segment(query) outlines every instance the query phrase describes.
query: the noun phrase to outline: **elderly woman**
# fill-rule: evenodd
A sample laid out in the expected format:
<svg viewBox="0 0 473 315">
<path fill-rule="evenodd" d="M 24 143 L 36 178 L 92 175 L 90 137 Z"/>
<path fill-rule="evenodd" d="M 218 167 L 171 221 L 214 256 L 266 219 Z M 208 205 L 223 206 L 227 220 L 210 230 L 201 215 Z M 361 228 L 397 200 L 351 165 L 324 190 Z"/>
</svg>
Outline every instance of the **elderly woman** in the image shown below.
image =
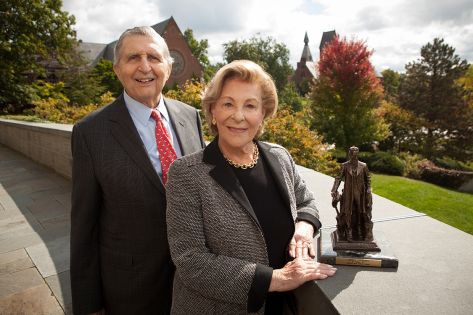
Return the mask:
<svg viewBox="0 0 473 315">
<path fill-rule="evenodd" d="M 277 106 L 277 95 L 274 83 L 268 74 L 258 65 L 250 61 L 233 61 L 219 70 L 207 88 L 203 100 L 203 109 L 212 132 L 218 136 L 204 150 L 177 160 L 171 166 L 167 188 L 167 216 L 168 236 L 172 258 L 176 266 L 176 273 L 174 279 L 172 314 L 281 314 L 285 303 L 289 300 L 284 292 L 291 291 L 307 281 L 326 278 L 335 274 L 335 267 L 315 262 L 310 256 L 314 257 L 313 237 L 320 224 L 313 197 L 302 180 L 289 153 L 280 146 L 255 140 L 262 134 L 265 120 L 275 113 Z"/>
</svg>

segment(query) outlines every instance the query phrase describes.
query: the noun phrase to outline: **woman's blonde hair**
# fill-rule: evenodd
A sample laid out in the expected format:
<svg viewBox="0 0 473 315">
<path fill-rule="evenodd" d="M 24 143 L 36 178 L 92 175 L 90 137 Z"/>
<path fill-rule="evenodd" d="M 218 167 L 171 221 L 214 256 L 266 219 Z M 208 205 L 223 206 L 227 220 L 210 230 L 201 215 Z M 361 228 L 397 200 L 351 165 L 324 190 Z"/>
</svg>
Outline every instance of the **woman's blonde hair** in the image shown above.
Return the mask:
<svg viewBox="0 0 473 315">
<path fill-rule="evenodd" d="M 221 95 L 224 86 L 227 80 L 232 79 L 238 79 L 250 83 L 259 85 L 262 93 L 262 105 L 264 112 L 264 120 L 256 135 L 257 138 L 264 132 L 264 123 L 268 118 L 273 116 L 277 110 L 278 100 L 277 92 L 274 82 L 269 74 L 259 65 L 249 60 L 236 60 L 226 65 L 219 69 L 205 90 L 202 100 L 202 107 L 206 121 L 213 135 L 218 135 L 218 131 L 216 126 L 212 124 L 213 117 L 211 110 Z"/>
</svg>

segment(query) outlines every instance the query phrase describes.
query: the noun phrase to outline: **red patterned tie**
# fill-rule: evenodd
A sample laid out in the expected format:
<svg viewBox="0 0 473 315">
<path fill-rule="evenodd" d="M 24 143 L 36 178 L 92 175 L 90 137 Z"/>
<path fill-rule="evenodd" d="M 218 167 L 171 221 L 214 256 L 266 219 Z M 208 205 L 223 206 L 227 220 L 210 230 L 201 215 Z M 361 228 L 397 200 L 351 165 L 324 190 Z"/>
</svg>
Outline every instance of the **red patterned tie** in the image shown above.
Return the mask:
<svg viewBox="0 0 473 315">
<path fill-rule="evenodd" d="M 165 185 L 167 181 L 167 176 L 170 164 L 176 159 L 176 153 L 172 145 L 171 139 L 164 125 L 159 112 L 153 110 L 151 116 L 156 122 L 155 133 L 158 151 L 161 164 L 162 172 L 162 180 Z"/>
</svg>

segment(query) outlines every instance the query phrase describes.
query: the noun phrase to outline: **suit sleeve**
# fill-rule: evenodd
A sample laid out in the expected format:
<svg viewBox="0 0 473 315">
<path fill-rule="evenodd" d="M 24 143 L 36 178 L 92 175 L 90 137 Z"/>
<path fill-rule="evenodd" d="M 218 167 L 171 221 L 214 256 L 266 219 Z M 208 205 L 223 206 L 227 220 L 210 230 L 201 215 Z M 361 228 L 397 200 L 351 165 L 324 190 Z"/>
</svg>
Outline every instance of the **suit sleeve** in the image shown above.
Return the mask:
<svg viewBox="0 0 473 315">
<path fill-rule="evenodd" d="M 80 128 L 75 125 L 72 135 L 72 153 L 73 157 L 72 178 L 72 193 L 70 253 L 70 268 L 73 309 L 74 314 L 78 315 L 91 313 L 100 310 L 103 306 L 101 288 L 101 279 L 99 266 L 98 237 L 99 214 L 101 205 L 101 190 L 95 175 L 92 158 L 83 135 Z"/>
<path fill-rule="evenodd" d="M 248 299 L 248 293 L 251 289 L 258 292 L 266 290 L 259 288 L 265 286 L 267 275 L 272 275 L 272 268 L 248 261 L 211 252 L 206 245 L 206 237 L 202 209 L 207 201 L 202 199 L 199 190 L 199 180 L 191 170 L 180 160 L 176 160 L 171 166 L 169 173 L 169 180 L 166 187 L 167 206 L 166 219 L 169 245 L 172 259 L 176 266 L 176 273 L 184 284 L 192 290 L 197 292 L 206 298 L 230 304 L 239 304 L 242 309 L 250 308 L 258 304 L 262 305 L 261 299 L 257 298 L 253 301 Z M 260 281 L 253 282 L 255 275 L 260 275 Z M 214 224 L 221 224 L 219 221 Z"/>
</svg>

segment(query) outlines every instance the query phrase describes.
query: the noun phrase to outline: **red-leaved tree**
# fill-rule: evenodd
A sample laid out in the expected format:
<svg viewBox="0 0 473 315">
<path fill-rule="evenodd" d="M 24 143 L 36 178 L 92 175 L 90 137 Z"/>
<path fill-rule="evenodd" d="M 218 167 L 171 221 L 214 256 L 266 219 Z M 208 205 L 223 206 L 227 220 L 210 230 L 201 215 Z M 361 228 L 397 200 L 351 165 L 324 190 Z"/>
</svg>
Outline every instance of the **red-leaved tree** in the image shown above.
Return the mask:
<svg viewBox="0 0 473 315">
<path fill-rule="evenodd" d="M 379 104 L 383 95 L 383 90 L 369 59 L 373 52 L 366 47 L 365 41 L 341 39 L 337 37 L 327 44 L 322 51 L 318 66 L 319 76 L 314 82 L 311 93 L 313 121 L 312 127 L 321 133 L 329 143 L 335 143 L 338 148 L 346 149 L 352 145 L 359 145 L 382 139 L 387 136 L 388 128 L 382 119 L 376 115 L 374 110 Z"/>
</svg>

